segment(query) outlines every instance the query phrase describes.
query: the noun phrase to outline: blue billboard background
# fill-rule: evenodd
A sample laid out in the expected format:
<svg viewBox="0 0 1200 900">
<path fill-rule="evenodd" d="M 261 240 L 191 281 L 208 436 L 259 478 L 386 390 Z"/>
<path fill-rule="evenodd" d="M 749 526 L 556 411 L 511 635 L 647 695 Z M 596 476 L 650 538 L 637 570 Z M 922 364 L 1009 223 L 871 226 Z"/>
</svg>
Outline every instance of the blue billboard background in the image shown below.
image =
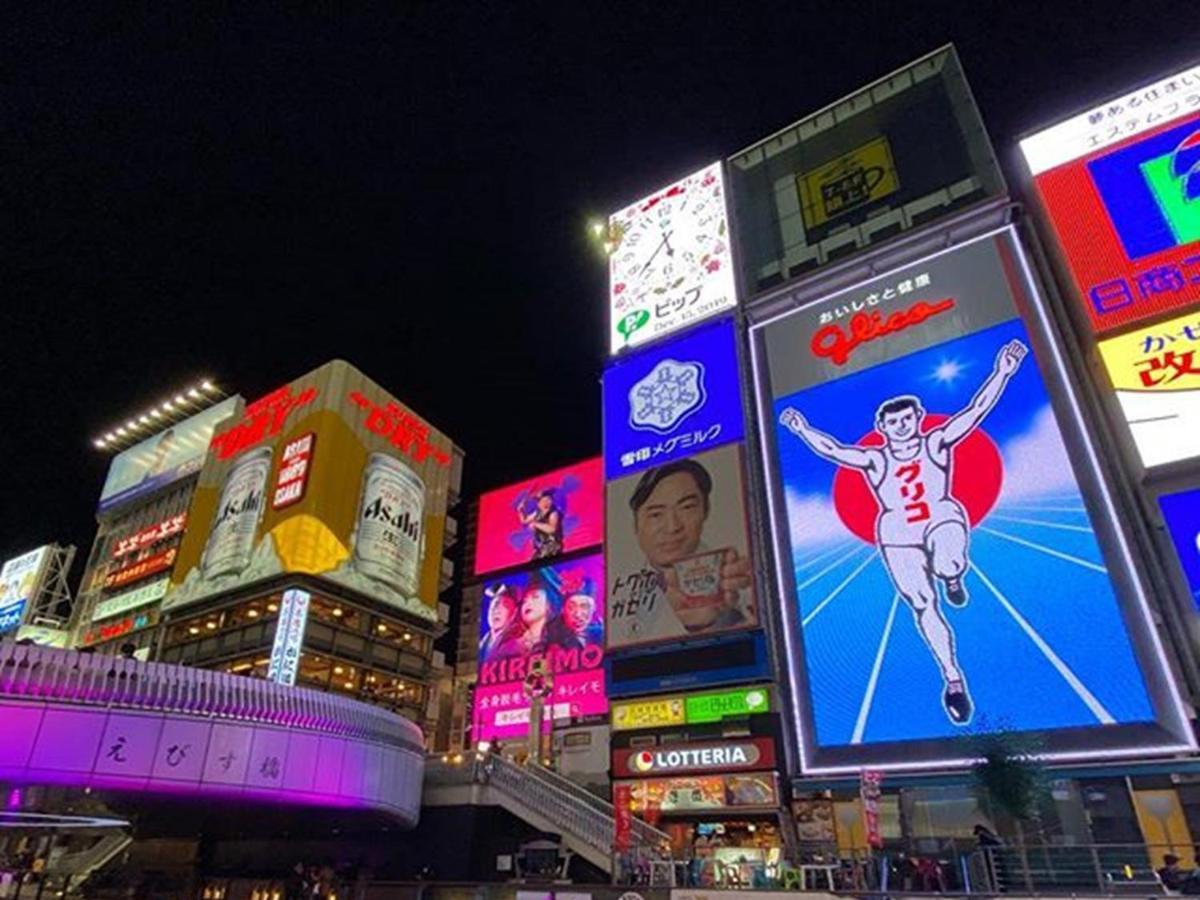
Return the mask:
<svg viewBox="0 0 1200 900">
<path fill-rule="evenodd" d="M 608 653 L 605 658 L 606 681 L 610 698 L 629 697 L 688 689 L 750 682 L 772 677 L 764 632 L 755 631 L 731 636 L 691 640 L 686 645 L 674 644 L 647 649 Z M 642 675 L 621 677 L 619 673 L 623 663 L 634 663 Z"/>
<path fill-rule="evenodd" d="M 21 598 L 18 602 L 10 604 L 6 606 L 0 607 L 0 633 L 4 633 L 16 628 L 21 625 L 24 609 L 27 602 L 26 598 Z"/>
<path fill-rule="evenodd" d="M 610 367 L 603 375 L 604 432 L 603 438 L 606 479 L 612 480 L 744 438 L 744 428 L 737 362 L 735 334 L 732 320 L 728 319 L 699 328 L 683 337 L 628 357 Z"/>
<path fill-rule="evenodd" d="M 1194 603 L 1200 610 L 1200 489 L 1160 496 L 1159 503 Z"/>
<path fill-rule="evenodd" d="M 1153 721 L 1154 715 L 1109 577 L 1032 353 L 1025 358 L 980 427 L 999 452 L 999 497 L 970 531 L 964 585 L 970 598 L 962 609 L 940 602 L 975 708 L 969 731 L 1036 730 Z M 927 413 L 951 415 L 965 408 L 993 369 L 999 349 L 1014 338 L 1030 345 L 1024 325 L 1015 319 L 777 399 L 774 415 L 800 621 L 793 624 L 802 637 L 817 744 L 825 747 L 959 736 L 965 732 L 942 709 L 943 678 L 906 602 L 897 594 L 877 546 L 852 532 L 846 523 L 855 511 L 835 508 L 833 486 L 836 469 L 778 422 L 788 406 L 798 409 L 813 427 L 850 446 L 873 430 L 876 408 L 885 400 L 907 392 L 919 396 Z M 960 445 L 952 465 L 961 464 Z"/>
</svg>

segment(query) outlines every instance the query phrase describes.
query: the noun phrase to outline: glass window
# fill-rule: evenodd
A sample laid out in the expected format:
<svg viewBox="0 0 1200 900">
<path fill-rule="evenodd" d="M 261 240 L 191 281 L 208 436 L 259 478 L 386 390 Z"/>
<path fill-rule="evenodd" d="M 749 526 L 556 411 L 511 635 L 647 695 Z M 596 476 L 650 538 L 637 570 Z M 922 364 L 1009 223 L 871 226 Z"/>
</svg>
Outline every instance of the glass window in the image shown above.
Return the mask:
<svg viewBox="0 0 1200 900">
<path fill-rule="evenodd" d="M 297 676 L 297 684 L 312 687 L 324 688 L 328 686 L 333 667 L 332 661 L 327 656 L 305 652 L 301 652 Z"/>
</svg>

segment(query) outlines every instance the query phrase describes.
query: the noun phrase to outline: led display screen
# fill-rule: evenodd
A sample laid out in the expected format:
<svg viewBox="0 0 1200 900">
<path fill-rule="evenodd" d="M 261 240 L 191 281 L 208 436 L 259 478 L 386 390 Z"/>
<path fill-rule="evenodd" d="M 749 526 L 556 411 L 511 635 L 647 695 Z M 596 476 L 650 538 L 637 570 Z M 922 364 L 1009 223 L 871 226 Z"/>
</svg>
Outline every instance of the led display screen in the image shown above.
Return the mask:
<svg viewBox="0 0 1200 900">
<path fill-rule="evenodd" d="M 1043 358 L 1018 312 L 1036 301 L 1015 232 L 988 235 L 789 312 L 754 329 L 761 413 L 771 437 L 765 450 L 782 589 L 791 607 L 787 615 L 799 725 L 810 760 L 826 748 L 860 749 L 842 759 L 899 761 L 895 747 L 922 740 L 931 754 L 939 742 L 994 730 L 1031 731 L 1155 725 L 1159 718 L 1143 674 L 1160 679 L 1162 659 L 1142 596 L 1115 586 L 1133 568 L 1128 556 L 1097 536 L 1097 518 L 1086 504 L 1078 470 L 1093 478 L 1087 449 L 1068 450 L 1046 375 L 1062 379 L 1053 357 Z M 1145 727 L 1135 733 L 1141 741 L 1187 738 Z M 1169 694 L 1163 707 L 1175 727 L 1180 721 L 1177 695 Z M 1133 622 L 1149 647 L 1140 657 L 1128 629 Z"/>
<path fill-rule="evenodd" d="M 1194 604 L 1200 610 L 1200 489 L 1159 496 L 1159 504 L 1183 574 Z"/>
<path fill-rule="evenodd" d="M 1094 108 L 1021 141 L 1021 147 L 1079 299 L 1094 329 L 1102 333 L 1200 301 L 1200 65 Z"/>
<path fill-rule="evenodd" d="M 605 714 L 608 710 L 603 673 L 605 637 L 604 608 L 599 596 L 604 584 L 604 556 L 596 554 L 486 581 L 482 591 L 477 683 L 475 693 L 475 740 L 514 737 L 527 732 L 529 717 L 529 700 L 523 693 L 523 682 L 534 659 L 543 659 L 553 679 L 552 694 L 546 705 L 546 717 L 553 720 Z"/>
<path fill-rule="evenodd" d="M 622 360 L 607 369 L 603 377 L 603 438 L 606 479 L 611 480 L 742 439 L 744 430 L 734 324 L 729 319 Z"/>
<path fill-rule="evenodd" d="M 549 560 L 561 555 L 601 544 L 604 538 L 602 461 L 597 457 L 483 494 L 480 498 L 475 555 L 475 573 L 481 574 L 523 565 L 532 561 Z"/>
</svg>

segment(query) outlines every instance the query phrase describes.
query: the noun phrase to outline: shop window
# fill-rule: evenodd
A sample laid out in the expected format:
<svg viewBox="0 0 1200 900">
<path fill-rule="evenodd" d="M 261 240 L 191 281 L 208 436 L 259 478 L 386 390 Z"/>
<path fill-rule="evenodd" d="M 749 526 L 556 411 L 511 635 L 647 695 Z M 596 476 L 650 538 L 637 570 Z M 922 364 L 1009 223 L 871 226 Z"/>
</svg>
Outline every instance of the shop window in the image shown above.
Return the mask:
<svg viewBox="0 0 1200 900">
<path fill-rule="evenodd" d="M 400 651 L 392 646 L 377 643 L 372 645 L 371 652 L 371 657 L 372 661 L 388 668 L 398 668 L 399 664 Z"/>
<path fill-rule="evenodd" d="M 320 688 L 324 688 L 329 685 L 333 667 L 333 663 L 328 657 L 312 653 L 302 652 L 297 673 L 297 683 Z"/>
<path fill-rule="evenodd" d="M 976 824 L 992 825 L 971 789 L 966 786 L 948 786 L 944 787 L 913 788 L 902 791 L 902 802 L 906 819 L 912 838 L 961 838 L 968 841 L 974 839 L 973 829 Z"/>
<path fill-rule="evenodd" d="M 337 653 L 351 656 L 355 658 L 362 658 L 366 649 L 366 642 L 364 638 L 357 634 L 337 633 L 335 640 L 335 649 Z"/>
<path fill-rule="evenodd" d="M 303 643 L 311 648 L 329 651 L 333 648 L 334 633 L 333 629 L 310 619 L 307 624 Z"/>
</svg>

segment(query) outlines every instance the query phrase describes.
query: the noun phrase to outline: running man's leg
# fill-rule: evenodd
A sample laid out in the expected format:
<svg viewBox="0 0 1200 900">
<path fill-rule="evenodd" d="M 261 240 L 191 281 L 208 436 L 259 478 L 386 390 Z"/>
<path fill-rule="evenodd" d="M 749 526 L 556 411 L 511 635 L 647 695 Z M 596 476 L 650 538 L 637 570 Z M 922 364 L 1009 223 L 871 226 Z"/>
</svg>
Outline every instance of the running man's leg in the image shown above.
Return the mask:
<svg viewBox="0 0 1200 900">
<path fill-rule="evenodd" d="M 962 580 L 968 565 L 969 532 L 965 525 L 958 521 L 945 521 L 932 528 L 925 539 L 927 545 L 934 575 L 945 582 L 947 602 L 956 607 L 963 607 L 967 601 L 967 594 Z"/>
<path fill-rule="evenodd" d="M 883 560 L 897 590 L 912 611 L 917 628 L 938 666 L 946 686 L 942 699 L 943 706 L 952 722 L 961 725 L 970 721 L 973 713 L 973 705 L 966 688 L 965 678 L 957 662 L 954 635 L 941 611 L 932 575 L 930 558 L 924 547 L 880 545 Z"/>
</svg>

